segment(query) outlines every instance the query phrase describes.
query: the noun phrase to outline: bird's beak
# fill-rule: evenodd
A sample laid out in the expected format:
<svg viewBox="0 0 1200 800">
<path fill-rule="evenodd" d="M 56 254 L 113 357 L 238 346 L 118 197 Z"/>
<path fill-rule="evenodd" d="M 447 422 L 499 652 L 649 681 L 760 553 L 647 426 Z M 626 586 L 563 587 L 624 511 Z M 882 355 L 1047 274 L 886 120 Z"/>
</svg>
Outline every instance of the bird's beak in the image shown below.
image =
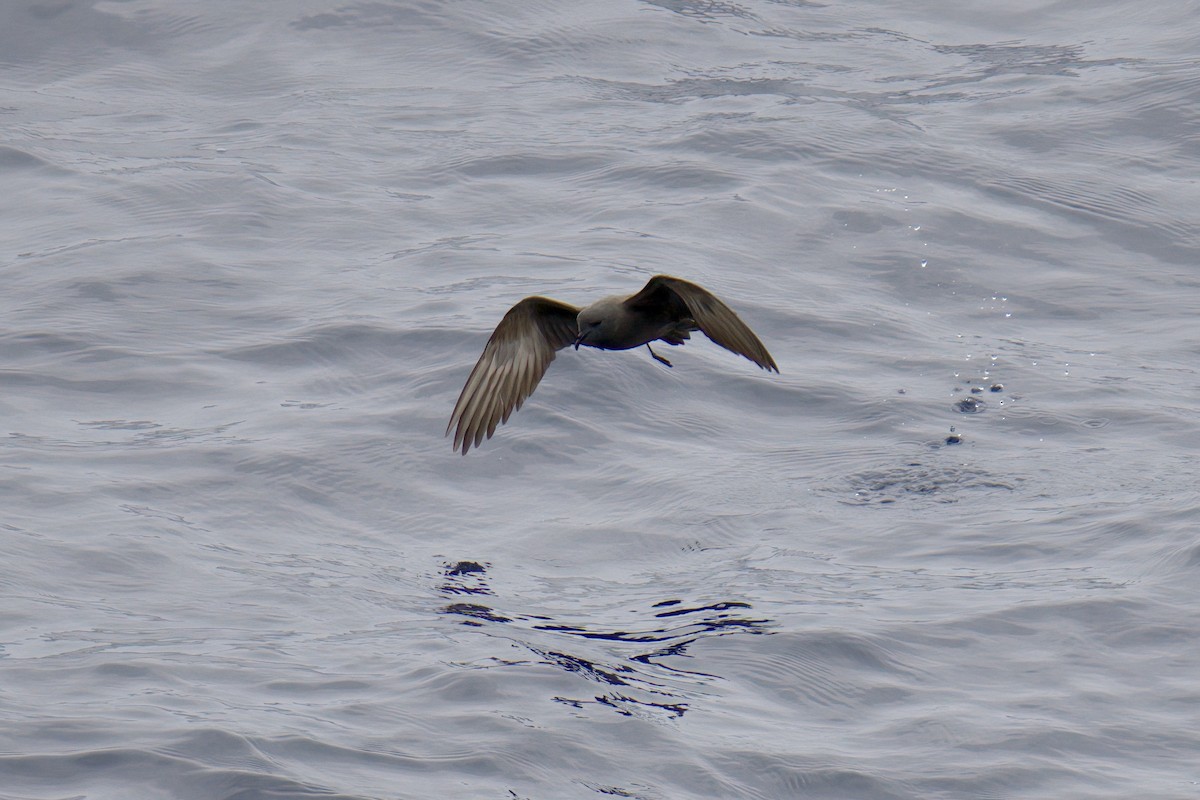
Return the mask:
<svg viewBox="0 0 1200 800">
<path fill-rule="evenodd" d="M 588 332 L 584 331 L 577 336 L 574 341 L 574 349 L 577 350 L 579 349 L 581 343 L 583 343 Z"/>
</svg>

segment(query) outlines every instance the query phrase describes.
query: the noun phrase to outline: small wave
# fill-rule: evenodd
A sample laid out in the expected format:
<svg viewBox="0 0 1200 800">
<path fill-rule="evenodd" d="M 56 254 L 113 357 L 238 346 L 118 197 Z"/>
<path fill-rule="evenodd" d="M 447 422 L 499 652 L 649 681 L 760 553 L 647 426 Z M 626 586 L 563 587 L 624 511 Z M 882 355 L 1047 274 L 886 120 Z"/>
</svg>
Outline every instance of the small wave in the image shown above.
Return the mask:
<svg viewBox="0 0 1200 800">
<path fill-rule="evenodd" d="M 953 503 L 959 501 L 966 492 L 1000 490 L 1013 491 L 1019 483 L 1019 479 L 994 475 L 983 469 L 955 464 L 933 463 L 926 461 L 915 461 L 898 466 L 862 472 L 846 477 L 844 486 L 839 488 L 827 487 L 823 491 L 840 495 L 841 502 L 852 505 L 886 505 L 901 502 L 914 502 Z"/>
</svg>

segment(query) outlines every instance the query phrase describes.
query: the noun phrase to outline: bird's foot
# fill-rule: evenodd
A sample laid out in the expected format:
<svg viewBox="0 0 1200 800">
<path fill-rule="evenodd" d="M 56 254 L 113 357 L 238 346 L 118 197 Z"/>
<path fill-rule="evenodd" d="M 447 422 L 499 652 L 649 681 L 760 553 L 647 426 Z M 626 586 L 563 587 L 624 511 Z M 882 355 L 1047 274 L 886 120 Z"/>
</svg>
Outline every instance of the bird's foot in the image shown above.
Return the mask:
<svg viewBox="0 0 1200 800">
<path fill-rule="evenodd" d="M 669 368 L 673 366 L 670 361 L 654 352 L 647 343 L 647 348 L 653 358 L 663 364 Z"/>
</svg>

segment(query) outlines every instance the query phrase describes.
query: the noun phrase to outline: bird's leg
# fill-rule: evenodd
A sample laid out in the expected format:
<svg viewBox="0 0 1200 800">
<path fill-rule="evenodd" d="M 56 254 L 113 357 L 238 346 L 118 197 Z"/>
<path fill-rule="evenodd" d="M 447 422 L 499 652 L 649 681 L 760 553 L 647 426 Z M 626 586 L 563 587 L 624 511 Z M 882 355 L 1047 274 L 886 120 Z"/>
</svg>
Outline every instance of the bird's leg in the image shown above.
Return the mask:
<svg viewBox="0 0 1200 800">
<path fill-rule="evenodd" d="M 663 357 L 655 353 L 650 346 L 648 342 L 646 345 L 652 357 L 656 360 L 660 362 L 669 368 L 673 366 L 670 361 Z"/>
</svg>

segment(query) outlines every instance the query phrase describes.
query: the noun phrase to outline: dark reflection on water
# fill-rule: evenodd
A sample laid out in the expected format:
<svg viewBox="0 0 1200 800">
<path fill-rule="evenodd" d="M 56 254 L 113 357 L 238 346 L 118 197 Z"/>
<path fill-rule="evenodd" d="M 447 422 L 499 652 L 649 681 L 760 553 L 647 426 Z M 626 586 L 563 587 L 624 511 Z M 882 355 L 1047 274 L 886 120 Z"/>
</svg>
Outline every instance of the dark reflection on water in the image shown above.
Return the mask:
<svg viewBox="0 0 1200 800">
<path fill-rule="evenodd" d="M 507 615 L 485 605 L 474 603 L 454 603 L 444 607 L 441 613 L 463 617 L 463 624 L 483 628 L 486 623 L 519 624 L 529 632 L 529 640 L 509 630 L 496 632 L 503 642 L 517 641 L 546 664 L 593 682 L 625 687 L 624 694 L 598 696 L 589 700 L 554 697 L 559 701 L 578 706 L 594 702 L 628 716 L 633 705 L 657 711 L 668 711 L 675 716 L 682 716 L 689 706 L 684 700 L 696 680 L 705 682 L 721 677 L 688 667 L 692 658 L 689 649 L 700 639 L 738 633 L 769 634 L 772 622 L 744 615 L 752 606 L 746 602 L 729 601 L 654 612 L 652 618 L 671 620 L 672 626 L 632 630 L 604 630 L 595 625 L 560 624 L 543 615 L 515 614 Z M 545 645 L 540 633 L 557 634 L 595 642 L 608 642 L 623 645 L 661 645 L 649 650 L 621 648 L 629 653 L 620 660 L 611 660 L 612 653 L 603 661 L 590 656 L 567 652 L 562 645 Z M 652 604 L 651 610 L 680 605 L 681 601 L 673 599 Z M 690 679 L 687 685 L 673 686 L 671 676 Z M 680 698 L 679 702 L 662 702 L 664 698 Z"/>
</svg>

